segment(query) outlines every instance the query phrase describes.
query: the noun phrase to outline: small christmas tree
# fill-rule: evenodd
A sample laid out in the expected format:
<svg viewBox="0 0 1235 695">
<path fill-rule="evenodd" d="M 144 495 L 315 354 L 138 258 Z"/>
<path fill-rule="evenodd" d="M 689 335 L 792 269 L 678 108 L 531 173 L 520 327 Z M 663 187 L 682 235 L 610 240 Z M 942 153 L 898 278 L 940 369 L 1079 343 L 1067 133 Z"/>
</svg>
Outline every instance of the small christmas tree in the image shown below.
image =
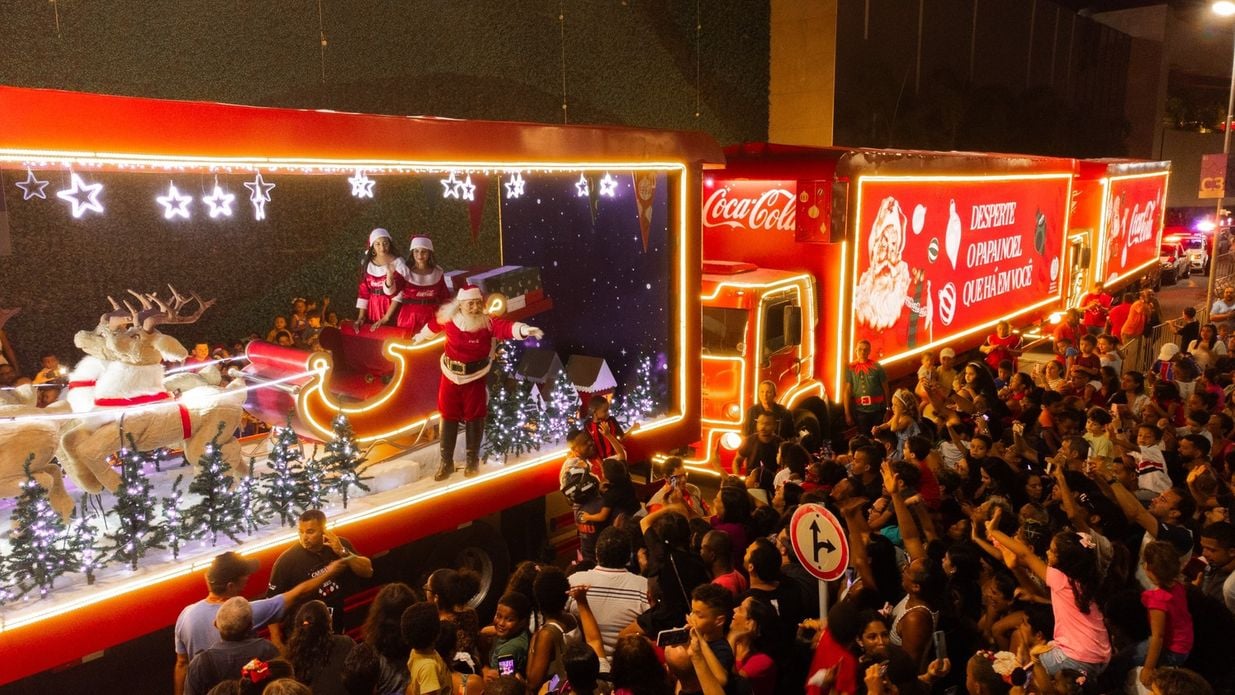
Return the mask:
<svg viewBox="0 0 1235 695">
<path fill-rule="evenodd" d="M 657 396 L 656 377 L 653 367 L 653 357 L 645 356 L 639 359 L 633 381 L 624 390 L 620 398 L 615 399 L 612 409 L 613 414 L 618 420 L 624 431 L 643 421 L 661 408 L 660 400 Z"/>
<path fill-rule="evenodd" d="M 71 546 L 65 545 L 66 528 L 58 513 L 51 507 L 46 490 L 35 480 L 30 470 L 33 454 L 22 464 L 26 479 L 20 485 L 21 491 L 11 517 L 13 528 L 11 539 L 12 552 L 4 560 L 4 576 L 10 578 L 5 594 L 11 599 L 20 598 L 37 589 L 40 597 L 46 596 L 57 577 L 77 569 L 78 557 Z"/>
<path fill-rule="evenodd" d="M 305 461 L 296 478 L 296 494 L 301 511 L 324 508 L 333 483 L 328 478 L 327 471 L 322 459 L 317 456 L 317 447 L 315 446 L 312 455 Z"/>
<path fill-rule="evenodd" d="M 303 449 L 298 437 L 290 424 L 285 426 L 275 426 L 270 433 L 271 448 L 267 460 L 270 471 L 261 476 L 261 495 L 266 509 L 279 518 L 281 526 L 295 526 L 297 522 L 297 506 L 299 502 L 299 495 L 297 481 L 301 473 L 304 458 Z"/>
<path fill-rule="evenodd" d="M 189 485 L 188 492 L 199 495 L 199 501 L 187 509 L 184 515 L 186 523 L 192 528 L 198 529 L 204 536 L 209 535 L 212 546 L 218 543 L 219 534 L 225 535 L 234 541 L 239 542 L 237 534 L 243 526 L 244 509 L 239 506 L 239 499 L 231 490 L 233 480 L 230 467 L 223 458 L 222 450 L 217 445 L 225 427 L 221 422 L 218 432 L 204 448 L 203 455 L 199 461 L 197 473 Z"/>
<path fill-rule="evenodd" d="M 85 575 L 88 585 L 93 585 L 97 571 L 105 567 L 104 557 L 97 544 L 97 529 L 94 522 L 97 515 L 91 512 L 88 502 L 88 496 L 83 495 L 76 508 L 76 513 L 70 525 L 65 542 L 79 561 L 76 570 Z"/>
<path fill-rule="evenodd" d="M 150 550 L 164 548 L 165 532 L 156 522 L 156 507 L 150 503 L 152 487 L 143 470 L 144 456 L 137 449 L 132 437 L 127 436 L 128 446 L 122 447 L 119 453 L 121 483 L 115 492 L 116 500 L 112 511 L 117 515 L 118 523 L 117 529 L 106 536 L 111 543 L 107 547 L 108 559 L 123 562 L 135 570 L 140 559 Z"/>
<path fill-rule="evenodd" d="M 500 458 L 504 464 L 510 457 L 538 449 L 540 445 L 537 426 L 540 416 L 539 407 L 530 392 L 531 384 L 505 381 L 499 383 L 490 399 L 490 413 L 486 423 L 482 452 L 485 458 Z"/>
<path fill-rule="evenodd" d="M 359 467 L 366 459 L 365 455 L 357 446 L 353 430 L 347 417 L 341 413 L 334 418 L 332 425 L 333 431 L 332 440 L 325 445 L 325 453 L 320 462 L 326 474 L 331 477 L 330 484 L 333 490 L 341 494 L 344 508 L 347 508 L 350 488 L 354 487 L 367 492 L 370 488 L 362 482 L 371 478 L 360 476 Z"/>
<path fill-rule="evenodd" d="M 171 549 L 174 559 L 178 559 L 181 548 L 186 541 L 199 537 L 196 529 L 189 521 L 183 510 L 183 493 L 181 489 L 184 476 L 179 474 L 171 487 L 169 496 L 161 498 L 160 502 L 163 521 L 162 526 L 166 535 L 167 546 Z"/>
<path fill-rule="evenodd" d="M 543 442 L 555 442 L 564 441 L 568 433 L 579 426 L 579 410 L 580 400 L 577 392 L 564 373 L 557 376 L 549 392 L 541 418 L 541 438 Z"/>
<path fill-rule="evenodd" d="M 237 504 L 242 512 L 242 530 L 250 536 L 268 520 L 267 506 L 255 472 L 256 460 L 251 457 L 249 468 L 247 473 L 237 486 L 236 490 Z"/>
</svg>

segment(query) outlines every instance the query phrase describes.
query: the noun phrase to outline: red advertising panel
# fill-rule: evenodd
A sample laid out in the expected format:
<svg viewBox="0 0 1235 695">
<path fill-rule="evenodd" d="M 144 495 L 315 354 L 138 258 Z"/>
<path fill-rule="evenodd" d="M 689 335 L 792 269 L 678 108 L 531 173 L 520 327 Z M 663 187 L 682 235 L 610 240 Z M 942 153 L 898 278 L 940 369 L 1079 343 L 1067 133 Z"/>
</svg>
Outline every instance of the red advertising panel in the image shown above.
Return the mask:
<svg viewBox="0 0 1235 695">
<path fill-rule="evenodd" d="M 1111 178 L 1104 220 L 1105 240 L 1103 255 L 1106 261 L 1103 277 L 1110 286 L 1132 271 L 1157 260 L 1159 253 L 1160 232 L 1164 215 L 1167 180 L 1166 171 L 1153 174 Z"/>
<path fill-rule="evenodd" d="M 1071 177 L 1065 174 L 998 177 L 862 178 L 858 183 L 851 332 L 853 343 L 865 339 L 872 343 L 872 358 L 887 362 L 992 326 L 998 319 L 1013 316 L 1058 300 L 1061 289 L 1061 256 L 1068 209 Z"/>
</svg>

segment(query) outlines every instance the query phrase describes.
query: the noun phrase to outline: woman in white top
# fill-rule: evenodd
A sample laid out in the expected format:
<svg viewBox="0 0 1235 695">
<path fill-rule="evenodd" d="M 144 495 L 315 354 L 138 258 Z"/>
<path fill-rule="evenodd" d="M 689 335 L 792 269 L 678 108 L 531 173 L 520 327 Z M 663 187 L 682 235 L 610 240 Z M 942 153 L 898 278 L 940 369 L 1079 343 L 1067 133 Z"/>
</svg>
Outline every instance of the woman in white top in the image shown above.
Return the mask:
<svg viewBox="0 0 1235 695">
<path fill-rule="evenodd" d="M 1217 327 L 1212 323 L 1208 323 L 1201 326 L 1200 331 L 1200 337 L 1189 344 L 1188 351 L 1202 372 L 1216 363 L 1219 357 L 1227 355 L 1227 347 L 1218 337 Z"/>
</svg>

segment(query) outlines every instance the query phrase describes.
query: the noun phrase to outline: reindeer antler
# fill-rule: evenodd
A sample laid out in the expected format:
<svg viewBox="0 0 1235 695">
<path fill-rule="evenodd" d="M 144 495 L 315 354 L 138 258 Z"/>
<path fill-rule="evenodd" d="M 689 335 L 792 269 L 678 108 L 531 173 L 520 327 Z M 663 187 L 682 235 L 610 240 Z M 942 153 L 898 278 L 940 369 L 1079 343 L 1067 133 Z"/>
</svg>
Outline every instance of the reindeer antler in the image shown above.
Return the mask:
<svg viewBox="0 0 1235 695">
<path fill-rule="evenodd" d="M 132 318 L 131 312 L 125 309 L 122 309 L 120 305 L 110 294 L 107 298 L 112 307 L 112 311 L 101 315 L 99 321 L 100 326 L 106 326 L 112 330 L 116 330 L 131 322 Z"/>
<path fill-rule="evenodd" d="M 156 304 L 158 309 L 149 316 L 145 316 L 141 322 L 143 329 L 149 332 L 154 330 L 156 326 L 164 324 L 190 324 L 196 322 L 216 300 L 203 301 L 196 292 L 190 292 L 190 298 L 185 298 L 169 285 L 174 297 L 170 306 L 152 293 L 148 296 L 149 300 Z M 182 314 L 184 307 L 194 302 L 199 306 L 192 314 Z"/>
</svg>

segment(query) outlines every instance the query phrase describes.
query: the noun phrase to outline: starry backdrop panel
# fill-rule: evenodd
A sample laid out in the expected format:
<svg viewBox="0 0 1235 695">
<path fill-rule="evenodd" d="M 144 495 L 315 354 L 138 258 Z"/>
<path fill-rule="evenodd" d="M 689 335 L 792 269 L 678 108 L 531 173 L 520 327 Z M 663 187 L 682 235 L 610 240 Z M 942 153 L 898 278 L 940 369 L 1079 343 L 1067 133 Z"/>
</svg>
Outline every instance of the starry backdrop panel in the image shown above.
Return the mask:
<svg viewBox="0 0 1235 695">
<path fill-rule="evenodd" d="M 619 181 L 613 197 L 580 195 L 576 185 L 578 176 L 528 176 L 524 195 L 512 200 L 503 195 L 501 220 L 505 263 L 540 267 L 546 294 L 554 300 L 554 310 L 532 320 L 543 327 L 553 347 L 565 361 L 571 353 L 600 357 L 607 361 L 619 384 L 628 383 L 640 356 L 666 352 L 669 346 L 669 267 L 672 251 L 668 246 L 668 200 L 667 177 L 658 173 L 646 252 L 643 247 L 631 175 L 627 172 L 610 172 Z M 595 214 L 590 208 L 595 198 Z"/>
</svg>

